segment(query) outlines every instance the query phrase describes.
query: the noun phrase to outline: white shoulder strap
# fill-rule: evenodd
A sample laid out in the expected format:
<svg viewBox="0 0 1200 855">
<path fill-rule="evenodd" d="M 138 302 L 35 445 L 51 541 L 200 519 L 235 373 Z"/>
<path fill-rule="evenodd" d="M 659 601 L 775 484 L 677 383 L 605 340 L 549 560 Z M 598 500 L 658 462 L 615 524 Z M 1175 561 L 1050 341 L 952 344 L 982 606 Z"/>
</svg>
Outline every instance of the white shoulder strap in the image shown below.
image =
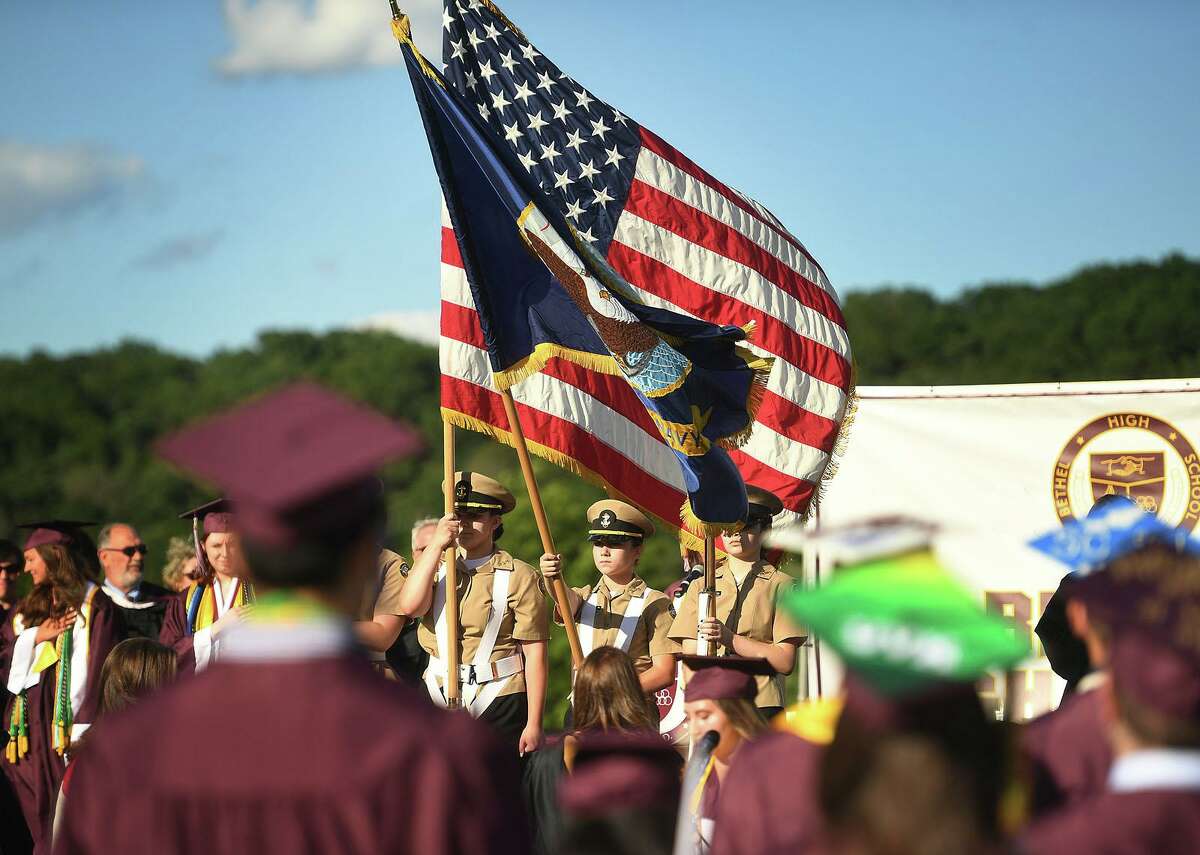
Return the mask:
<svg viewBox="0 0 1200 855">
<path fill-rule="evenodd" d="M 508 592 L 512 573 L 512 569 L 495 569 L 493 576 L 491 612 L 472 663 L 477 670 L 490 671 L 491 656 L 504 618 L 508 610 Z M 463 687 L 463 701 L 472 715 L 478 717 L 483 714 L 507 684 L 510 676 L 481 684 L 469 684 Z"/>
<path fill-rule="evenodd" d="M 496 569 L 493 576 L 491 611 L 473 661 L 476 668 L 486 668 L 489 664 L 502 622 L 507 610 L 508 592 L 512 571 L 508 569 Z"/>
<path fill-rule="evenodd" d="M 648 592 L 644 592 L 641 596 L 632 598 L 623 617 L 619 628 L 615 646 L 627 654 L 639 620 L 645 608 Z"/>
<path fill-rule="evenodd" d="M 585 657 L 592 652 L 594 641 L 593 635 L 599 612 L 601 581 L 581 607 L 579 622 L 579 635 L 582 651 Z M 644 592 L 641 596 L 632 598 L 622 618 L 614 646 L 627 653 L 636 630 L 637 624 L 644 610 L 648 592 Z"/>
<path fill-rule="evenodd" d="M 585 657 L 593 651 L 593 634 L 598 613 L 597 606 L 599 602 L 599 584 L 596 588 L 582 605 L 580 610 L 578 628 L 578 634 L 582 652 Z"/>
</svg>

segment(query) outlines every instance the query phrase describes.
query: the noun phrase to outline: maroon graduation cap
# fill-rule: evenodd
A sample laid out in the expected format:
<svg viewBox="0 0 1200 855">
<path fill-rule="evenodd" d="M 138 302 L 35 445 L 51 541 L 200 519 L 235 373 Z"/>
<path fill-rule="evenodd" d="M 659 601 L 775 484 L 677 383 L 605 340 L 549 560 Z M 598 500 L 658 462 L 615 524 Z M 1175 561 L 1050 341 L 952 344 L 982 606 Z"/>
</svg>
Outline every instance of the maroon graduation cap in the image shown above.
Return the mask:
<svg viewBox="0 0 1200 855">
<path fill-rule="evenodd" d="M 572 773 L 561 780 L 558 787 L 559 803 L 564 811 L 578 817 L 593 817 L 627 810 L 674 806 L 679 796 L 681 759 L 675 749 L 655 733 L 636 733 L 616 731 L 600 731 L 582 733 Z"/>
<path fill-rule="evenodd" d="M 195 523 L 195 527 L 201 531 L 203 535 L 218 533 L 228 533 L 235 530 L 235 517 L 232 503 L 227 498 L 219 498 L 179 514 L 179 519 L 192 519 Z"/>
<path fill-rule="evenodd" d="M 69 545 L 85 538 L 81 529 L 96 523 L 88 521 L 50 520 L 18 524 L 18 527 L 31 530 L 22 550 L 29 550 L 44 545 Z"/>
<path fill-rule="evenodd" d="M 684 655 L 681 662 L 693 672 L 684 689 L 685 702 L 704 700 L 741 699 L 754 700 L 757 694 L 756 676 L 769 676 L 775 672 L 766 659 L 731 656 L 712 656 Z"/>
<path fill-rule="evenodd" d="M 374 474 L 386 461 L 415 454 L 422 445 L 415 429 L 393 421 L 371 409 L 311 383 L 298 383 L 237 407 L 170 436 L 157 446 L 162 457 L 199 477 L 220 486 L 237 510 L 236 528 L 247 537 L 269 547 L 286 547 L 347 525 L 381 501 L 382 485 Z"/>
</svg>

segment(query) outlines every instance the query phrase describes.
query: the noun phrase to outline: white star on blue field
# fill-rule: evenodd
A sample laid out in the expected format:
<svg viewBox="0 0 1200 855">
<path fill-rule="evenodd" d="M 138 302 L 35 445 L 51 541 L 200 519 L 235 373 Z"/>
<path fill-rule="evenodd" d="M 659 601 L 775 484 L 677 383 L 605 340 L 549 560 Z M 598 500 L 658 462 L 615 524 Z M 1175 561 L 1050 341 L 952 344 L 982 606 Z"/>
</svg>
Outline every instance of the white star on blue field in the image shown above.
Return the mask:
<svg viewBox="0 0 1200 855">
<path fill-rule="evenodd" d="M 1200 5 L 1190 2 L 1010 4 L 772 2 L 744 4 L 508 0 L 499 4 L 536 47 L 453 23 L 434 0 L 408 2 L 419 46 L 440 65 L 444 43 L 462 83 L 489 90 L 481 109 L 539 181 L 565 199 L 563 211 L 584 235 L 602 237 L 630 162 L 629 126 L 644 124 L 719 178 L 769 207 L 818 259 L 839 291 L 905 282 L 945 295 L 980 281 L 1044 281 L 1098 261 L 1200 253 L 1200 113 L 1193 107 L 1200 62 L 1191 35 L 1200 29 Z M 0 104 L 0 353 L 71 352 L 138 338 L 190 355 L 247 344 L 260 329 L 353 327 L 373 320 L 427 339 L 436 329 L 440 236 L 437 182 L 384 0 L 208 0 L 103 4 L 44 0 L 0 5 Z M 487 68 L 454 64 L 480 39 Z M 514 86 L 487 85 L 490 75 L 522 73 Z"/>
</svg>

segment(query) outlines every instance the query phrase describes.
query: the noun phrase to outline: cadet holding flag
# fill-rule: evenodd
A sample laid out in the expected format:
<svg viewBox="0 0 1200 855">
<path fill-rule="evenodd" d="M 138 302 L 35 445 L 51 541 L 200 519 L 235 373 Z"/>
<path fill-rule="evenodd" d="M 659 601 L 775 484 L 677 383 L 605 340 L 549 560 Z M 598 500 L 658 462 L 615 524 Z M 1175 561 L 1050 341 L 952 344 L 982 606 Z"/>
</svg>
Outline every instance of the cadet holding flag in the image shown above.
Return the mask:
<svg viewBox="0 0 1200 855">
<path fill-rule="evenodd" d="M 516 499 L 500 482 L 479 472 L 455 472 L 454 513 L 441 519 L 432 540 L 412 568 L 401 595 L 399 610 L 420 620 L 418 640 L 431 657 L 424 678 L 432 701 L 445 707 L 447 679 L 457 679 L 461 684 L 463 706 L 475 717 L 492 725 L 512 750 L 523 755 L 539 748 L 542 736 L 543 709 L 547 679 L 548 606 L 542 596 L 536 570 L 497 547 L 496 542 L 503 533 L 503 516 L 515 509 Z M 446 580 L 443 553 L 457 543 L 459 638 L 449 638 Z M 461 663 L 458 675 L 447 675 L 446 661 L 450 644 L 461 645 Z"/>
<path fill-rule="evenodd" d="M 675 676 L 675 656 L 680 646 L 668 636 L 672 618 L 668 599 L 662 592 L 649 588 L 636 571 L 645 539 L 654 533 L 654 527 L 649 518 L 634 506 L 622 501 L 609 499 L 594 503 L 586 510 L 594 563 L 601 576 L 593 585 L 568 590 L 570 608 L 578 623 L 581 646 L 585 656 L 598 647 L 613 646 L 629 654 L 633 661 L 643 690 L 649 694 L 668 686 Z M 542 574 L 549 583 L 561 575 L 562 556 L 555 554 L 544 554 L 540 563 Z"/>
<path fill-rule="evenodd" d="M 701 585 L 692 583 L 679 602 L 668 636 L 681 643 L 685 654 L 695 654 L 698 636 L 716 645 L 718 653 L 765 659 L 774 674 L 757 676 L 758 690 L 755 704 L 769 718 L 780 712 L 784 705 L 784 676 L 794 670 L 797 647 L 806 637 L 776 608 L 780 593 L 793 584 L 791 577 L 762 560 L 763 540 L 782 504 L 778 498 L 762 488 L 746 485 L 749 511 L 745 525 L 738 532 L 723 537 L 727 558 L 718 564 L 715 575 L 716 591 L 712 617 L 703 617 L 709 604 Z"/>
</svg>

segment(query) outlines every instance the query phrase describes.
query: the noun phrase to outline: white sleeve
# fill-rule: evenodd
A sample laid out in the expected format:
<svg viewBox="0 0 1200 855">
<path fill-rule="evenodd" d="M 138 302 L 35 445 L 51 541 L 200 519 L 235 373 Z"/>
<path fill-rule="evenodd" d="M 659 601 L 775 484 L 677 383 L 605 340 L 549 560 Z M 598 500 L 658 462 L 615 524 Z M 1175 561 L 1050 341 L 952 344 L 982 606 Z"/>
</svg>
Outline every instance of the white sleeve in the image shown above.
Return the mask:
<svg viewBox="0 0 1200 855">
<path fill-rule="evenodd" d="M 37 627 L 31 627 L 22 631 L 17 637 L 13 646 L 11 662 L 6 687 L 9 692 L 14 695 L 37 684 L 40 680 L 41 672 L 32 672 L 36 654 L 36 646 Z"/>
<path fill-rule="evenodd" d="M 211 627 L 194 631 L 193 638 L 193 645 L 195 660 L 195 672 L 199 673 L 211 663 L 215 652 L 215 643 Z"/>
</svg>

